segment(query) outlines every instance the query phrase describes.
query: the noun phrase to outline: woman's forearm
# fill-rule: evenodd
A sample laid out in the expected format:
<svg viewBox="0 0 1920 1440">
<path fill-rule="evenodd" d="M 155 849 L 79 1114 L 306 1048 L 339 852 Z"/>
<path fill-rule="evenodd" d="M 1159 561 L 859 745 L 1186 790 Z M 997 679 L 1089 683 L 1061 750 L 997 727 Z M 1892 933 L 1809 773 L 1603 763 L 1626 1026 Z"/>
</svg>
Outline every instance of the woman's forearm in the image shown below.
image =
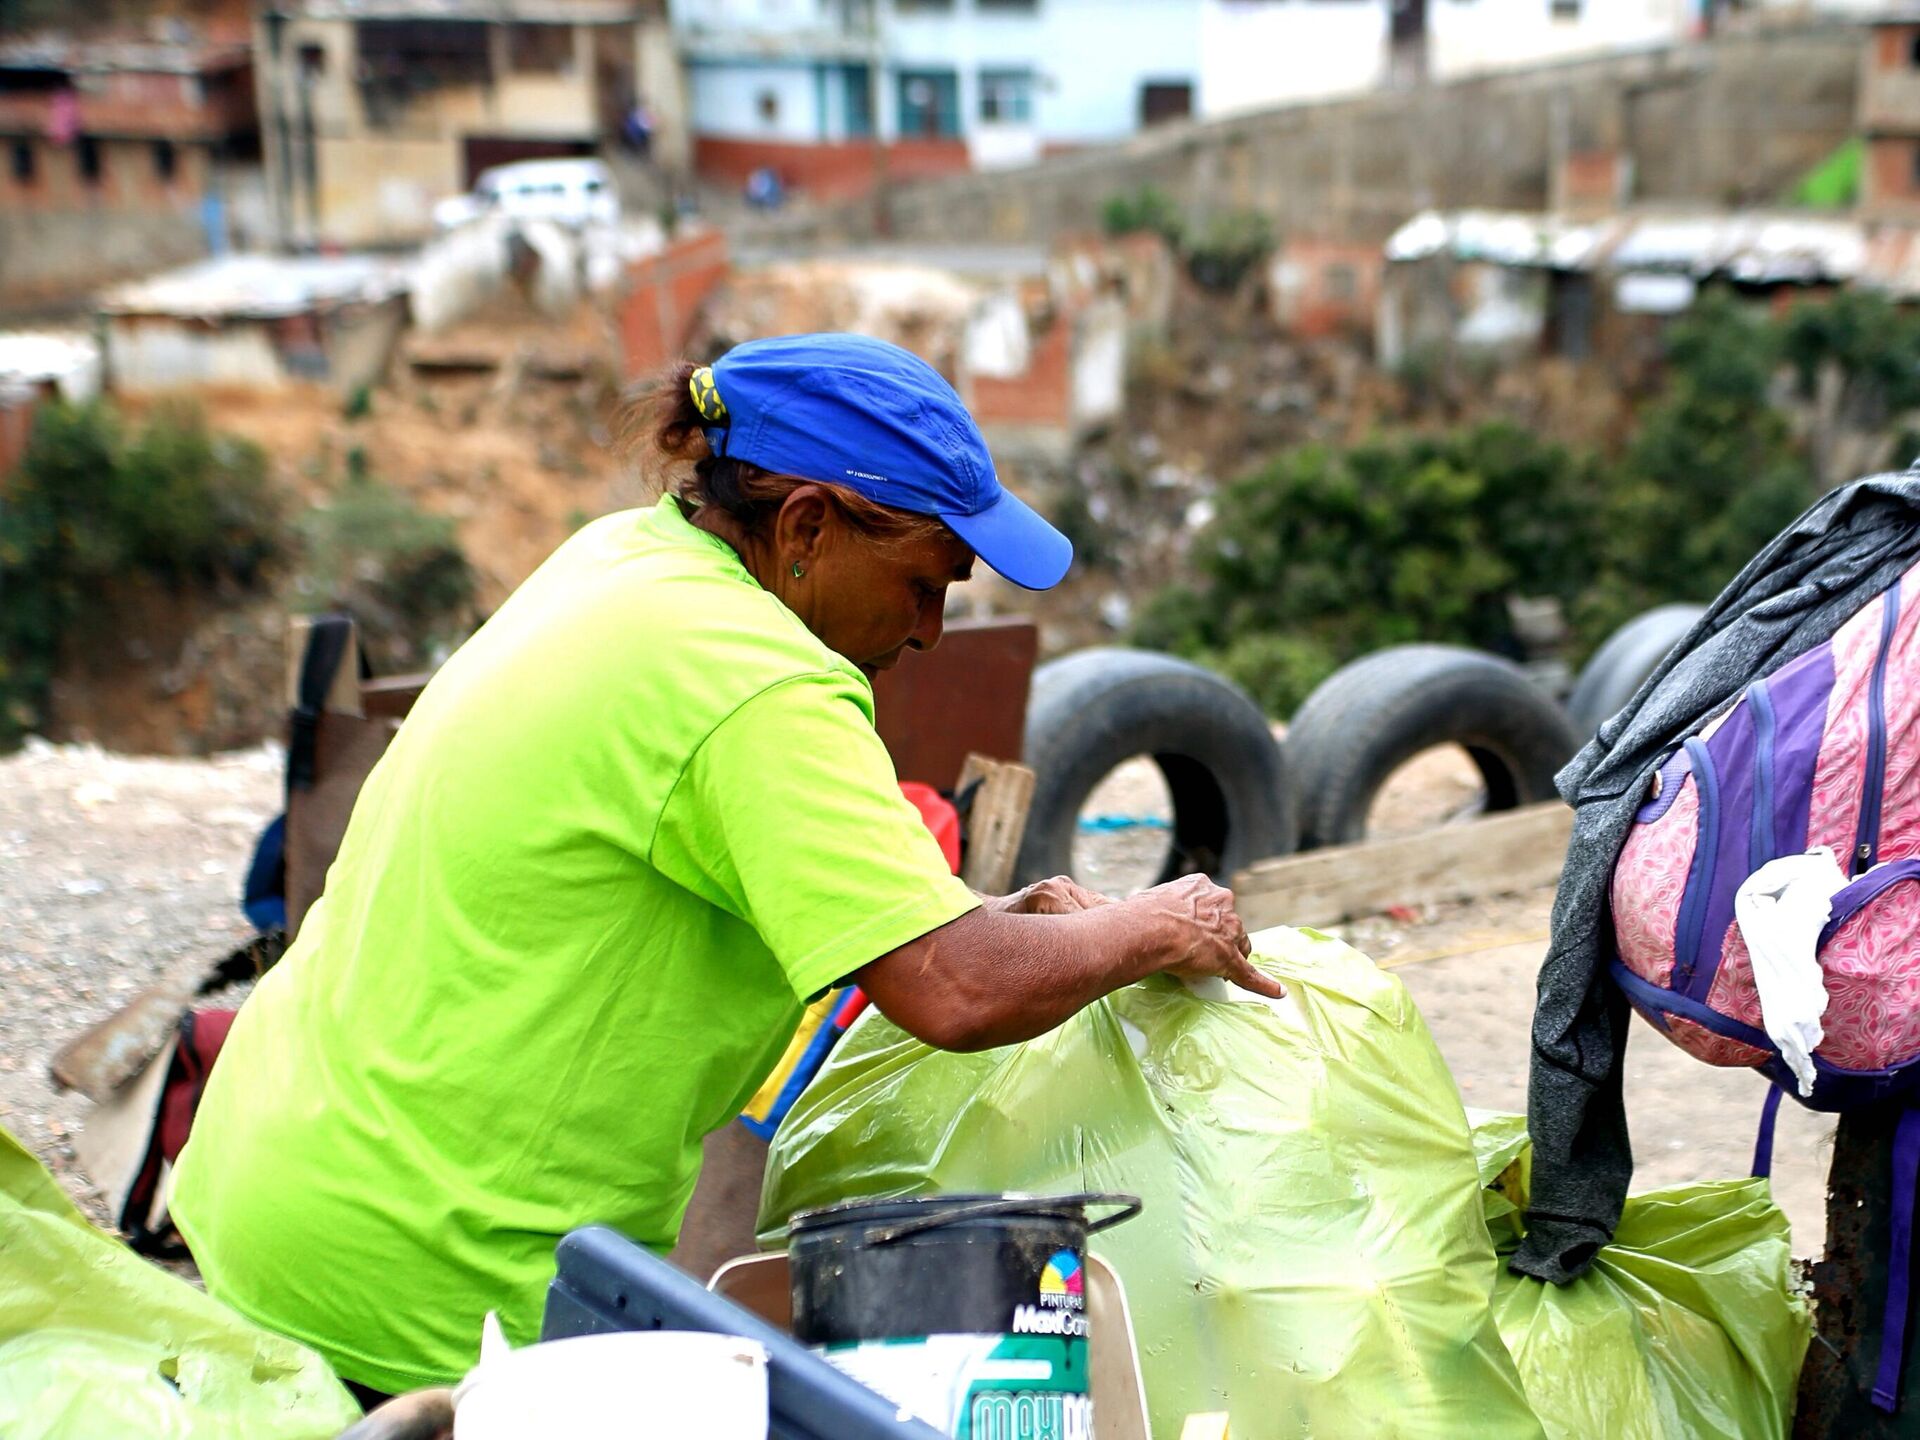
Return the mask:
<svg viewBox="0 0 1920 1440">
<path fill-rule="evenodd" d="M 979 1050 L 1026 1040 L 1055 1028 L 1084 1006 L 1116 989 L 1163 970 L 1225 975 L 1275 994 L 1279 989 L 1245 961 L 1245 938 L 1228 893 L 1196 876 L 1123 901 L 1057 915 L 976 910 L 867 965 L 855 977 L 884 1014 L 917 1037 L 946 1050 Z"/>
</svg>

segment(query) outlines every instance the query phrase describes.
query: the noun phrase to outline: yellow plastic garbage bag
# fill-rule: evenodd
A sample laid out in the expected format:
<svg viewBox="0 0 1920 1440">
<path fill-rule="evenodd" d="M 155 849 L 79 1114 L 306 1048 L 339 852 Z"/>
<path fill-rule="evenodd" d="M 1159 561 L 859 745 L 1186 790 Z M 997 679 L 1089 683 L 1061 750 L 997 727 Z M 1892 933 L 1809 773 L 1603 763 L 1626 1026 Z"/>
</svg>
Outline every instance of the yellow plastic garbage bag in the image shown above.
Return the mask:
<svg viewBox="0 0 1920 1440">
<path fill-rule="evenodd" d="M 1344 944 L 1313 933 L 1278 929 L 1255 936 L 1255 956 L 1290 987 L 1287 1000 L 1201 999 L 1167 978 L 1127 988 L 1031 1043 L 975 1055 L 936 1053 L 873 1014 L 856 1025 L 794 1108 L 774 1141 L 760 1220 L 764 1239 L 776 1240 L 793 1211 L 850 1199 L 964 1191 L 1127 1191 L 1145 1199 L 1143 1215 L 1101 1235 L 1095 1247 L 1117 1267 L 1129 1292 L 1154 1434 L 1173 1440 L 1188 1413 L 1228 1411 L 1235 1440 L 1361 1436 L 1382 1440 L 1536 1437 L 1542 1434 L 1491 1319 L 1496 1260 L 1484 1220 L 1476 1160 L 1458 1092 L 1403 985 Z"/>
<path fill-rule="evenodd" d="M 1794 1283 L 1788 1222 L 1760 1178 L 1670 1187 L 1629 1198 L 1615 1236 L 1584 1276 L 1562 1288 L 1502 1270 L 1494 1302 L 1499 1331 L 1517 1364 L 1529 1397 L 1551 1440 L 1766 1440 L 1790 1433 L 1800 1368 L 1810 1339 L 1810 1310 Z M 1504 1256 L 1518 1244 L 1526 1198 L 1528 1149 L 1523 1117 L 1475 1115 L 1474 1136 L 1481 1158 L 1489 1225 Z"/>
<path fill-rule="evenodd" d="M 10 1440 L 322 1440 L 336 1435 L 360 1416 L 358 1407 L 318 1354 L 249 1323 L 230 1309 L 137 1255 L 117 1239 L 91 1226 L 35 1158 L 0 1128 L 0 1435 Z"/>
</svg>

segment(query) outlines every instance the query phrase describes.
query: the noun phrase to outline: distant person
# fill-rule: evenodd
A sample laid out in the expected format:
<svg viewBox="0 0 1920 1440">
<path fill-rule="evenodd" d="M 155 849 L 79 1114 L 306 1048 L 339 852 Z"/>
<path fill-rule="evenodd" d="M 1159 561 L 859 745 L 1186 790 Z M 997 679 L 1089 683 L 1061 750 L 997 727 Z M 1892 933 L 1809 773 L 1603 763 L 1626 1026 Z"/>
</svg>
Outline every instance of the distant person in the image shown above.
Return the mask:
<svg viewBox="0 0 1920 1440">
<path fill-rule="evenodd" d="M 622 133 L 626 146 L 643 160 L 649 160 L 656 127 L 655 119 L 650 109 L 642 99 L 637 98 L 627 111 L 623 122 Z"/>
<path fill-rule="evenodd" d="M 771 167 L 762 166 L 755 169 L 748 178 L 745 191 L 747 201 L 753 207 L 766 210 L 778 209 L 784 203 L 785 191 L 779 176 Z"/>
</svg>

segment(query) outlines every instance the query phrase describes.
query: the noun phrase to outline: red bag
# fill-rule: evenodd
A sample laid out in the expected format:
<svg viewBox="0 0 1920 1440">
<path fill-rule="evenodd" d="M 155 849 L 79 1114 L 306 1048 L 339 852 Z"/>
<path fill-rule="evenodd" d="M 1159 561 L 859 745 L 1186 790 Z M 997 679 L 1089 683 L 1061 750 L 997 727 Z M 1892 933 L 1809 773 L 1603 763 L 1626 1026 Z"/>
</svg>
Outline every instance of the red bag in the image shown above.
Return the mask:
<svg viewBox="0 0 1920 1440">
<path fill-rule="evenodd" d="M 151 1064 L 165 1069 L 146 1144 L 130 1182 L 115 1196 L 115 1222 L 137 1252 L 163 1258 L 182 1257 L 187 1253 L 162 1204 L 163 1180 L 185 1146 L 210 1070 L 237 1012 L 232 1010 L 189 1010 L 181 1015 L 176 1038 Z"/>
</svg>

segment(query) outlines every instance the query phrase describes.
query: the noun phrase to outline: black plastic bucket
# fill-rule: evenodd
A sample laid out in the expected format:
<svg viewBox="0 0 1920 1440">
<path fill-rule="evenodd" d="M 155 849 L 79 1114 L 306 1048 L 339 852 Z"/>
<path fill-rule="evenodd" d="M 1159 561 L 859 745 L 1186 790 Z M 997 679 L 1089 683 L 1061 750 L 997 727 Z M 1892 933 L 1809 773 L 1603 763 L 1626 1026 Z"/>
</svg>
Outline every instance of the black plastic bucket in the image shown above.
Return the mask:
<svg viewBox="0 0 1920 1440">
<path fill-rule="evenodd" d="M 1128 1195 L 1079 1194 L 1062 1196 L 958 1195 L 846 1204 L 799 1213 L 791 1220 L 789 1244 L 794 1334 L 840 1368 L 959 1440 L 1016 1440 L 1092 1435 L 1085 1277 L 1086 1236 L 1137 1215 L 1141 1202 Z M 1089 1206 L 1120 1206 L 1119 1213 L 1090 1222 Z"/>
</svg>

